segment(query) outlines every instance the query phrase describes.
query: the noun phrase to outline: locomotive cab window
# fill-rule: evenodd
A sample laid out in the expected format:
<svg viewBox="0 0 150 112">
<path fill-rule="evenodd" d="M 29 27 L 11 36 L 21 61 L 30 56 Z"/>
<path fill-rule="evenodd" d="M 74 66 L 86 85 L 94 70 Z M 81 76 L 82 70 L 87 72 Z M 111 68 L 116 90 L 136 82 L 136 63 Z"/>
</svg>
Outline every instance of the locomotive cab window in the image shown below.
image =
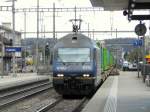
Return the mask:
<svg viewBox="0 0 150 112">
<path fill-rule="evenodd" d="M 57 61 L 60 62 L 90 62 L 90 48 L 58 48 L 58 52 Z"/>
</svg>

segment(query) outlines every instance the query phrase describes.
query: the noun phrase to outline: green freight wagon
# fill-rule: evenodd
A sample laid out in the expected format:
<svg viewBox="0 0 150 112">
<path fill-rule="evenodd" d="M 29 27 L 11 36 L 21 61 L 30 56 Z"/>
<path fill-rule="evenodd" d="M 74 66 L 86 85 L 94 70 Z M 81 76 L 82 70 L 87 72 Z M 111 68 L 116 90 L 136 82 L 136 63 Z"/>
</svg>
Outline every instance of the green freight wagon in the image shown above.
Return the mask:
<svg viewBox="0 0 150 112">
<path fill-rule="evenodd" d="M 97 42 L 97 46 L 102 49 L 100 49 L 101 51 L 100 59 L 101 63 L 101 70 L 102 72 L 108 70 L 114 63 L 114 59 L 112 53 L 106 48 L 101 47 L 100 43 Z"/>
<path fill-rule="evenodd" d="M 108 53 L 106 48 L 102 48 L 103 50 L 103 69 L 104 71 L 108 69 Z"/>
<path fill-rule="evenodd" d="M 113 66 L 114 62 L 114 59 L 112 53 L 110 53 L 110 66 Z"/>
</svg>

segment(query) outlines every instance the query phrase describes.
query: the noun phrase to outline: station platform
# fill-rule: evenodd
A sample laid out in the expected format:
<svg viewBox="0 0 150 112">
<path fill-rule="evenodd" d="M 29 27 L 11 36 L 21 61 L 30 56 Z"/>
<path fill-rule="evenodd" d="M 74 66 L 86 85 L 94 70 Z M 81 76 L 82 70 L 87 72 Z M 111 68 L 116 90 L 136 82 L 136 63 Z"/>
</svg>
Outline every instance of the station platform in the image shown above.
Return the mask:
<svg viewBox="0 0 150 112">
<path fill-rule="evenodd" d="M 17 86 L 18 86 L 30 83 L 36 82 L 41 80 L 45 80 L 47 79 L 51 80 L 51 76 L 49 75 L 50 76 L 46 75 L 48 76 L 44 75 L 37 75 L 37 73 L 18 73 L 14 75 L 12 74 L 11 74 L 8 76 L 0 76 L 0 90 L 2 90 L 10 88 Z"/>
<path fill-rule="evenodd" d="M 101 87 L 96 93 L 93 97 L 88 103 L 82 111 L 83 112 L 150 112 L 150 87 L 148 87 L 142 82 L 142 78 L 138 78 L 137 76 L 137 72 L 123 72 L 121 71 L 119 76 L 110 76 L 104 83 Z"/>
</svg>

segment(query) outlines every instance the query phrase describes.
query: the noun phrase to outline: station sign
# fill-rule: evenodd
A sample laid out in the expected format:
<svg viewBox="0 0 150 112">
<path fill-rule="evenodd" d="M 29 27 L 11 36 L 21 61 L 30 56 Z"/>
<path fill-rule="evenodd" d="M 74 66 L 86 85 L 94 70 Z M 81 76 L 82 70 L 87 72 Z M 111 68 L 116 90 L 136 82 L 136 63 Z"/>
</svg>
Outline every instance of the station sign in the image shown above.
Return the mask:
<svg viewBox="0 0 150 112">
<path fill-rule="evenodd" d="M 143 40 L 141 39 L 137 39 L 139 40 L 135 40 L 133 43 L 133 46 L 142 46 L 143 44 Z"/>
<path fill-rule="evenodd" d="M 21 47 L 14 47 L 10 46 L 12 47 L 5 47 L 5 52 L 21 52 Z"/>
</svg>

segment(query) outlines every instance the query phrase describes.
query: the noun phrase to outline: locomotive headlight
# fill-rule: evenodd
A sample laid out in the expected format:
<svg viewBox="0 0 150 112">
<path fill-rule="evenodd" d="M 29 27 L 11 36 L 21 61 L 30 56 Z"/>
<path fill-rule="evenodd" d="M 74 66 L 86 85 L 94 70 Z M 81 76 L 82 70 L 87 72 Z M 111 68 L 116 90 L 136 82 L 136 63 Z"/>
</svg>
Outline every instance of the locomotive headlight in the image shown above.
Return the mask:
<svg viewBox="0 0 150 112">
<path fill-rule="evenodd" d="M 63 77 L 65 75 L 63 74 L 57 74 L 58 77 Z"/>
<path fill-rule="evenodd" d="M 91 75 L 87 74 L 83 74 L 83 77 L 89 77 Z"/>
<path fill-rule="evenodd" d="M 89 65 L 85 65 L 81 68 L 83 68 L 83 70 L 91 70 L 91 66 Z"/>
</svg>

